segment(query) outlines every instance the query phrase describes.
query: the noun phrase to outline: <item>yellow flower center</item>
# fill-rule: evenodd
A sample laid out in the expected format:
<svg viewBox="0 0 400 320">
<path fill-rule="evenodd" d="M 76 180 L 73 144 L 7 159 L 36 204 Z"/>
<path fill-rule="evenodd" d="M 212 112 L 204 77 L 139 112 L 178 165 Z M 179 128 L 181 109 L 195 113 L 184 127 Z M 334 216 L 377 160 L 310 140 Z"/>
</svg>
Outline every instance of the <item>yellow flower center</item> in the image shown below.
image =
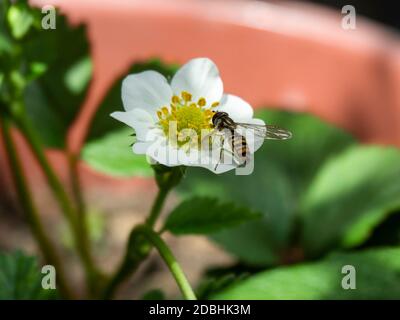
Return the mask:
<svg viewBox="0 0 400 320">
<path fill-rule="evenodd" d="M 170 132 L 171 125 L 176 126 L 177 144 L 181 146 L 191 140 L 187 133 L 192 132 L 196 133 L 197 137 L 197 143 L 201 143 L 201 135 L 208 131 L 209 133 L 213 127 L 212 120 L 214 113 L 210 108 L 205 108 L 207 103 L 205 98 L 201 98 L 196 102 L 192 102 L 192 96 L 190 93 L 183 91 L 180 96 L 174 95 L 171 99 L 170 108 L 164 106 L 156 112 L 159 119 L 158 123 L 167 137 L 171 137 L 171 134 L 175 134 Z M 219 103 L 216 102 L 211 105 L 211 108 L 217 107 Z M 172 125 L 171 122 L 175 122 Z"/>
</svg>

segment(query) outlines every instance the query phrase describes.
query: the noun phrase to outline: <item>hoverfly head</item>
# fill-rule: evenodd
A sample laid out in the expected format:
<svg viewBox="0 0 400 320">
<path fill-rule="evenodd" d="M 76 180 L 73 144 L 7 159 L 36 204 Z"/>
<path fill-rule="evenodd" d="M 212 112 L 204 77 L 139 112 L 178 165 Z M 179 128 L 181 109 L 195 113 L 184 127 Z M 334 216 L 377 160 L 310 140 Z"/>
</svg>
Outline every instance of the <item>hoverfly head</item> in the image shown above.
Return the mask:
<svg viewBox="0 0 400 320">
<path fill-rule="evenodd" d="M 218 111 L 216 111 L 212 118 L 212 122 L 214 126 L 215 127 L 219 127 L 223 120 L 230 116 L 227 114 L 229 113 Z"/>
</svg>

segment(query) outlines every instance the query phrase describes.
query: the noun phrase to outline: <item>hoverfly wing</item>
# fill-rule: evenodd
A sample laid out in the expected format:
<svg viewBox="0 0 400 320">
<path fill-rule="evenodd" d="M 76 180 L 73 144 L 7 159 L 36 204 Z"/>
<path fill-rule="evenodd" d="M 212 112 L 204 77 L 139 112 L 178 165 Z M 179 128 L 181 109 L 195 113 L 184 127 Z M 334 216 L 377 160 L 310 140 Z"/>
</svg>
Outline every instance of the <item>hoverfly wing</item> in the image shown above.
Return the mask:
<svg viewBox="0 0 400 320">
<path fill-rule="evenodd" d="M 273 139 L 284 140 L 289 139 L 292 137 L 292 133 L 291 132 L 287 130 L 274 125 L 266 125 L 267 132 L 266 133 L 266 139 Z"/>
<path fill-rule="evenodd" d="M 282 140 L 290 139 L 292 137 L 292 133 L 289 131 L 274 125 L 266 125 L 254 124 L 240 123 L 236 123 L 237 127 L 242 127 L 246 129 L 249 129 L 254 130 L 254 134 L 261 138 L 265 139 Z"/>
<path fill-rule="evenodd" d="M 208 134 L 203 137 L 202 138 L 201 143 L 202 147 L 204 144 L 208 144 L 208 145 L 212 144 L 216 141 L 220 141 L 224 134 L 224 133 L 219 131 L 215 129 Z"/>
</svg>

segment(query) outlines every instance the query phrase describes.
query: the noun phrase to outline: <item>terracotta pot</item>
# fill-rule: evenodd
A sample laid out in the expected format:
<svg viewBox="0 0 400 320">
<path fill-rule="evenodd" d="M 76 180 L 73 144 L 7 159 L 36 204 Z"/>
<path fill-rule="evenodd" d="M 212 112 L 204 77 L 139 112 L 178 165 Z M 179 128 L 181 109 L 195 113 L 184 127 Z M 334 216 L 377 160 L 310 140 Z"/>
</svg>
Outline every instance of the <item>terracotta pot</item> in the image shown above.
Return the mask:
<svg viewBox="0 0 400 320">
<path fill-rule="evenodd" d="M 69 133 L 69 146 L 75 151 L 80 148 L 91 119 L 109 86 L 132 62 L 153 57 L 161 57 L 164 61 L 182 63 L 193 57 L 206 56 L 214 60 L 220 69 L 226 90 L 243 97 L 256 107 L 273 106 L 290 110 L 310 112 L 353 133 L 363 142 L 400 145 L 400 45 L 399 36 L 379 25 L 358 17 L 356 30 L 344 30 L 341 26 L 342 15 L 340 11 L 330 10 L 315 6 L 290 2 L 231 1 L 177 0 L 137 1 L 109 0 L 32 0 L 36 5 L 53 4 L 58 6 L 76 23 L 87 23 L 94 61 L 94 79 L 86 102 Z"/>
<path fill-rule="evenodd" d="M 380 26 L 358 17 L 355 31 L 341 28 L 342 12 L 310 5 L 298 4 L 293 2 L 225 1 L 152 0 L 148 1 L 98 0 L 87 1 L 75 0 L 34 0 L 38 4 L 54 3 L 64 10 L 74 22 L 86 22 L 89 27 L 89 34 L 92 44 L 95 69 L 95 80 L 90 92 L 89 100 L 73 129 L 86 130 L 87 124 L 107 88 L 133 61 L 159 56 L 166 61 L 182 63 L 193 57 L 206 56 L 214 60 L 220 69 L 226 90 L 242 96 L 256 107 L 270 105 L 297 111 L 307 111 L 354 133 L 363 141 L 400 145 L 400 43 L 398 34 L 394 34 Z M 72 144 L 80 144 L 81 132 L 71 133 Z"/>
</svg>

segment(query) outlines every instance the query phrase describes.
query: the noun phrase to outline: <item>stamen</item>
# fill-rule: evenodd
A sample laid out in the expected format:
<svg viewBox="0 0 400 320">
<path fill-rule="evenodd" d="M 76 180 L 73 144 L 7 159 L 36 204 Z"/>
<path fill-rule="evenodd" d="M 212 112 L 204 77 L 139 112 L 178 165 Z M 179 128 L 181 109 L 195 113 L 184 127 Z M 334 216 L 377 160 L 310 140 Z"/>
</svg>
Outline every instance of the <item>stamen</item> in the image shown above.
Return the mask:
<svg viewBox="0 0 400 320">
<path fill-rule="evenodd" d="M 163 106 L 165 107 L 162 107 L 161 111 L 166 115 L 168 115 L 169 112 L 167 107 Z"/>
<path fill-rule="evenodd" d="M 198 100 L 198 104 L 201 108 L 202 107 L 206 105 L 206 99 L 202 97 Z"/>
<path fill-rule="evenodd" d="M 172 95 L 169 107 L 163 105 L 157 112 L 157 117 L 160 119 L 158 123 L 167 137 L 169 138 L 170 122 L 176 122 L 177 126 L 177 136 L 183 135 L 183 129 L 192 129 L 197 135 L 198 139 L 197 144 L 201 143 L 202 130 L 212 130 L 214 127 L 212 123 L 212 118 L 215 112 L 209 108 L 204 108 L 207 104 L 205 97 L 200 97 L 197 102 L 192 102 L 192 94 L 183 90 L 178 97 L 178 95 Z M 178 138 L 177 144 L 181 147 L 191 139 L 182 137 L 184 138 L 181 142 Z M 215 101 L 212 106 L 215 107 L 219 104 Z"/>
<path fill-rule="evenodd" d="M 181 94 L 182 97 L 185 102 L 187 102 L 191 101 L 192 97 L 193 96 L 189 93 L 185 91 L 182 91 Z"/>
<path fill-rule="evenodd" d="M 211 108 L 215 108 L 215 107 L 219 106 L 220 103 L 218 102 L 214 102 L 213 104 L 212 102 Z"/>
<path fill-rule="evenodd" d="M 178 96 L 174 95 L 171 99 L 172 103 L 179 103 L 180 102 L 180 98 Z"/>
</svg>

